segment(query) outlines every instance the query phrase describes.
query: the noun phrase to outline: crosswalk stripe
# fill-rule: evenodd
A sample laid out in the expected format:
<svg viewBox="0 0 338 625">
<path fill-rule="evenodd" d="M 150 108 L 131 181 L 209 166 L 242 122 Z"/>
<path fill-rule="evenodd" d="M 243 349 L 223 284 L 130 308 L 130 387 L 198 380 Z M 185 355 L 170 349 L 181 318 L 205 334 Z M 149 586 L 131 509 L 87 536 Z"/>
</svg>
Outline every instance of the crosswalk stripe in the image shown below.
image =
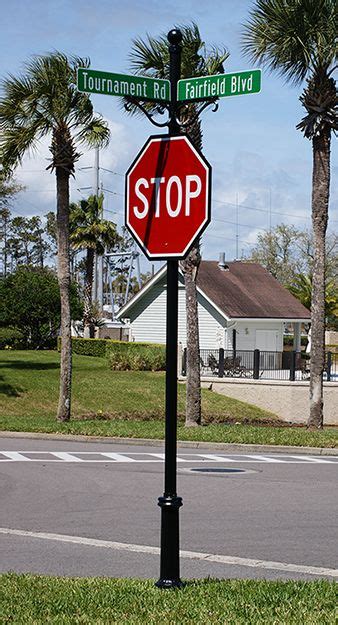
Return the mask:
<svg viewBox="0 0 338 625">
<path fill-rule="evenodd" d="M 136 452 L 132 451 L 119 453 L 115 452 L 85 451 L 80 450 L 71 452 L 51 451 L 40 451 L 29 450 L 25 451 L 0 451 L 0 462 L 12 462 L 21 461 L 47 463 L 53 462 L 100 463 L 156 463 L 163 462 L 165 458 L 164 453 L 146 452 Z M 241 464 L 309 464 L 313 466 L 323 464 L 336 464 L 338 467 L 338 456 L 329 456 L 325 458 L 307 455 L 289 455 L 285 454 L 281 455 L 239 454 L 232 454 L 224 455 L 218 454 L 188 453 L 180 452 L 177 458 L 177 463 L 194 463 L 204 464 L 209 463 Z"/>
<path fill-rule="evenodd" d="M 152 456 L 153 457 L 161 459 L 163 462 L 165 458 L 165 454 L 163 453 L 149 453 L 148 455 Z M 176 458 L 177 463 L 178 462 L 185 462 L 190 461 L 184 458 L 182 458 L 178 456 Z"/>
<path fill-rule="evenodd" d="M 10 452 L 9 451 L 7 452 L 1 452 L 1 454 L 13 461 L 28 461 L 31 460 L 22 454 L 22 453 L 14 451 Z"/>
<path fill-rule="evenodd" d="M 123 454 L 112 452 L 100 452 L 100 456 L 101 455 L 116 461 L 117 462 L 136 462 L 138 461 L 134 459 L 127 456 Z"/>
<path fill-rule="evenodd" d="M 213 454 L 199 454 L 197 455 L 205 459 L 217 462 L 235 462 L 235 460 L 231 458 L 227 457 L 225 457 Z"/>
<path fill-rule="evenodd" d="M 83 462 L 83 460 L 74 455 L 67 452 L 50 452 L 53 456 L 57 457 L 64 461 L 71 462 Z"/>
<path fill-rule="evenodd" d="M 290 457 L 299 459 L 304 460 L 305 460 L 310 463 L 320 463 L 320 464 L 324 463 L 328 463 L 332 464 L 332 461 L 328 460 L 330 459 L 317 458 L 310 456 L 305 456 L 300 455 L 296 456 L 290 456 Z"/>
<path fill-rule="evenodd" d="M 272 458 L 266 456 L 256 455 L 247 455 L 248 458 L 251 458 L 257 461 L 263 461 L 267 463 L 285 463 L 285 460 L 282 460 L 274 457 Z"/>
</svg>

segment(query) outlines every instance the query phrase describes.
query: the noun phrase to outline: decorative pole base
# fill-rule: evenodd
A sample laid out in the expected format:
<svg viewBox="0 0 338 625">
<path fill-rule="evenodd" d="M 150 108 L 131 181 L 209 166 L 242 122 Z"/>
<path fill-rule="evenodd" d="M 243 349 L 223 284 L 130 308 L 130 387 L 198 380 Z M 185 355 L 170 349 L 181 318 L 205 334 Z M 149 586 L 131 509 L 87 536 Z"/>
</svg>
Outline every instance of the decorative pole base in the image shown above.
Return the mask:
<svg viewBox="0 0 338 625">
<path fill-rule="evenodd" d="M 179 588 L 184 585 L 180 578 L 179 561 L 179 509 L 183 504 L 181 497 L 164 495 L 163 497 L 159 497 L 158 504 L 161 508 L 161 555 L 160 578 L 155 585 L 159 588 L 167 589 L 174 588 Z"/>
</svg>

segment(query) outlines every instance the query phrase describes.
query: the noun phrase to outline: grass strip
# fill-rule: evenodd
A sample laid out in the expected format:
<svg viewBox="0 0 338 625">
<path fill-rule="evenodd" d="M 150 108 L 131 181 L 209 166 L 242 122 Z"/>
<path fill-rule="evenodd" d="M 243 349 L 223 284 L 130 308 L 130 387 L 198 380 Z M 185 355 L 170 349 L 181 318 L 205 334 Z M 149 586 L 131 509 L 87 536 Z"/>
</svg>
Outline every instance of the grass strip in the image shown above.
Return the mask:
<svg viewBox="0 0 338 625">
<path fill-rule="evenodd" d="M 51 351 L 4 351 L 0 352 L 0 430 L 79 434 L 93 436 L 164 439 L 164 395 L 165 381 L 163 373 L 110 371 L 104 358 L 74 355 L 73 391 L 72 396 L 72 420 L 64 425 L 55 420 L 59 382 L 59 353 Z M 247 403 L 217 394 L 206 389 L 202 389 L 202 413 L 207 426 L 196 428 L 185 428 L 183 422 L 185 407 L 185 385 L 178 385 L 178 411 L 180 418 L 177 437 L 182 441 L 194 441 L 324 447 L 338 448 L 338 428 L 327 428 L 322 431 L 308 431 L 304 428 L 283 426 L 274 414 Z"/>
<path fill-rule="evenodd" d="M 165 379 L 164 372 L 132 371 L 111 371 L 108 366 L 107 359 L 73 354 L 72 413 L 75 417 L 123 418 L 156 419 L 164 417 Z M 9 351 L 1 350 L 0 355 L 0 387 L 2 399 L 0 401 L 0 414 L 12 417 L 29 415 L 30 417 L 55 416 L 59 390 L 59 353 L 51 351 Z M 274 414 L 243 402 L 228 398 L 203 389 L 202 394 L 202 404 L 203 415 L 206 420 L 225 420 L 253 422 L 279 422 Z M 182 418 L 185 413 L 185 385 L 178 385 L 178 413 Z"/>
<path fill-rule="evenodd" d="M 35 625 L 50 623 L 62 625 L 75 624 L 116 624 L 127 623 L 135 625 L 185 625 L 192 624 L 217 625 L 331 625 L 335 624 L 336 590 L 335 584 L 325 580 L 306 582 L 295 581 L 219 580 L 208 579 L 188 582 L 183 589 L 174 591 L 161 591 L 155 588 L 153 581 L 99 578 L 63 578 L 28 575 L 5 574 L 0 576 L 0 622 L 5 625 L 10 623 Z"/>
<path fill-rule="evenodd" d="M 197 428 L 187 428 L 182 425 L 178 426 L 177 434 L 179 441 L 211 442 L 268 445 L 275 445 L 326 448 L 338 448 L 338 430 L 329 428 L 323 431 L 309 431 L 300 428 L 284 427 L 279 428 L 237 424 L 237 425 L 218 424 L 205 426 Z M 149 420 L 145 421 L 126 419 L 95 420 L 97 419 L 81 420 L 73 419 L 66 423 L 58 423 L 54 417 L 0 417 L 0 431 L 53 433 L 62 434 L 75 434 L 89 436 L 101 436 L 127 438 L 164 439 L 164 420 Z"/>
</svg>

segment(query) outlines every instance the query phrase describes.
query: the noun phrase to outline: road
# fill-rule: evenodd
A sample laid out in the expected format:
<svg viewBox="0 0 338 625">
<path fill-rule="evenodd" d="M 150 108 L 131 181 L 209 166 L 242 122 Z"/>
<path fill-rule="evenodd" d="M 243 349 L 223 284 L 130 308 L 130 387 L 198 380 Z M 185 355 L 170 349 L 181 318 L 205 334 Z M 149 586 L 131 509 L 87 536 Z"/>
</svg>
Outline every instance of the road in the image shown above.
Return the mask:
<svg viewBox="0 0 338 625">
<path fill-rule="evenodd" d="M 160 510 L 156 503 L 163 490 L 163 448 L 105 443 L 0 438 L 0 571 L 30 572 L 61 575 L 90 576 L 94 575 L 159 578 L 159 553 Z M 180 512 L 181 530 L 181 575 L 185 578 L 210 576 L 220 578 L 313 579 L 322 577 L 337 579 L 337 523 L 338 501 L 337 492 L 338 456 L 322 457 L 280 454 L 228 454 L 209 450 L 180 448 L 178 452 L 178 494 L 183 497 L 183 507 Z"/>
</svg>

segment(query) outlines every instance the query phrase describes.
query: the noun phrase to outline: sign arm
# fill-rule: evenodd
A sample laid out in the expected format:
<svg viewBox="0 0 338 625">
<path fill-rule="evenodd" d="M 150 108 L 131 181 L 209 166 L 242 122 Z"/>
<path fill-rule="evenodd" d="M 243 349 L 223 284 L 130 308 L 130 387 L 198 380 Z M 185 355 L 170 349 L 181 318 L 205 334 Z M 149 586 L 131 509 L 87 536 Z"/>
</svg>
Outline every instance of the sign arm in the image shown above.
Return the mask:
<svg viewBox="0 0 338 625">
<path fill-rule="evenodd" d="M 216 112 L 218 110 L 219 106 L 218 98 L 214 98 L 214 99 L 207 101 L 197 110 L 195 115 L 191 118 L 184 122 L 180 121 L 178 117 L 176 117 L 176 121 L 181 128 L 188 128 L 194 124 L 198 119 L 201 113 L 208 107 L 213 105 L 212 112 Z M 182 105 L 177 108 L 177 112 L 183 108 L 187 106 L 187 103 L 183 103 Z"/>
<path fill-rule="evenodd" d="M 154 114 L 150 112 L 135 98 L 127 97 L 125 102 L 124 107 L 127 112 L 131 112 L 133 105 L 140 109 L 142 113 L 146 116 L 151 123 L 157 127 L 162 128 L 169 126 L 170 120 L 168 119 L 163 123 L 158 122 L 153 118 Z M 160 114 L 163 115 L 165 111 L 168 111 L 168 107 L 164 105 L 159 105 L 161 106 L 156 107 L 156 111 Z"/>
</svg>

